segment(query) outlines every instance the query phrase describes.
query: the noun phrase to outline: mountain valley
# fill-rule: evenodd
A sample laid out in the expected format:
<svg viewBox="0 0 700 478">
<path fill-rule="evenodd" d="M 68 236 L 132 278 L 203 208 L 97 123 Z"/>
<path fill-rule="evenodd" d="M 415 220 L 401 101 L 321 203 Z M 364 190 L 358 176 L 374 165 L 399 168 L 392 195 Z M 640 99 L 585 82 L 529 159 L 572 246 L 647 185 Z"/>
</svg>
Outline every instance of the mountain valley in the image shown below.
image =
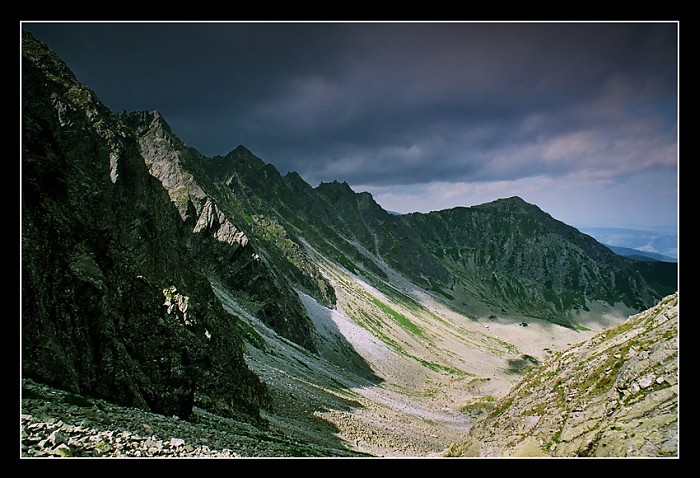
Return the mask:
<svg viewBox="0 0 700 478">
<path fill-rule="evenodd" d="M 561 456 L 603 455 L 603 442 L 614 456 L 678 456 L 677 427 L 678 264 L 627 259 L 516 196 L 473 207 L 397 215 L 383 210 L 368 192 L 354 192 L 347 183 L 335 181 L 313 187 L 296 173 L 283 174 L 241 145 L 224 156 L 207 157 L 182 142 L 159 112 L 111 112 L 45 45 L 24 32 L 22 50 L 21 399 L 20 456 L 380 456 L 403 457 L 544 455 Z M 590 400 L 550 410 L 545 398 L 588 372 L 605 382 Z M 616 402 L 610 424 L 597 416 L 543 423 L 542 415 L 577 415 L 601 397 Z M 631 432 L 632 420 L 665 427 L 647 443 Z M 574 440 L 592 429 L 598 434 L 582 445 Z M 586 353 L 586 370 L 575 369 L 575 358 Z M 664 397 L 647 403 L 639 389 Z M 617 435 L 602 431 L 604 426 L 620 427 Z M 639 364 L 644 352 L 655 364 Z M 529 403 L 534 392 L 542 400 Z"/>
</svg>

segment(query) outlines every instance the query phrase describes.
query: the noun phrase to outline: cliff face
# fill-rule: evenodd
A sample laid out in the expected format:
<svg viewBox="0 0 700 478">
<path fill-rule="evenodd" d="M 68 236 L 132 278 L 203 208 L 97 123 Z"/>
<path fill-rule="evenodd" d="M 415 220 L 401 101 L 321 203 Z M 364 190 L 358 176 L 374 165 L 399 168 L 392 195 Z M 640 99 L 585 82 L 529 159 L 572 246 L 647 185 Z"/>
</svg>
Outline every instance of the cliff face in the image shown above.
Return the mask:
<svg viewBox="0 0 700 478">
<path fill-rule="evenodd" d="M 559 354 L 530 373 L 480 421 L 470 431 L 468 440 L 447 450 L 450 456 L 674 456 L 678 453 L 678 294 L 664 298 L 658 305 L 631 318 L 625 322 Z"/>
<path fill-rule="evenodd" d="M 22 243 L 22 375 L 84 395 L 106 398 L 117 403 L 187 418 L 195 404 L 223 414 L 258 417 L 258 409 L 269 402 L 264 386 L 245 364 L 235 318 L 224 311 L 216 299 L 206 277 L 187 246 L 193 235 L 181 219 L 182 210 L 175 206 L 160 182 L 150 175 L 147 164 L 131 131 L 97 99 L 93 92 L 78 83 L 70 71 L 48 48 L 25 33 L 23 38 Z"/>
<path fill-rule="evenodd" d="M 324 283 L 317 270 L 308 262 L 302 267 L 303 259 L 290 264 L 282 250 L 283 241 L 265 240 L 266 229 L 256 228 L 252 218 L 255 210 L 246 210 L 235 192 L 214 183 L 203 170 L 206 158 L 186 145 L 172 133 L 169 126 L 158 112 L 138 112 L 120 116 L 137 137 L 140 152 L 149 168 L 150 173 L 161 182 L 177 209 L 182 220 L 192 232 L 187 239 L 188 248 L 194 257 L 220 282 L 243 298 L 253 313 L 281 335 L 314 352 L 312 326 L 294 288 L 296 282 L 310 284 L 310 289 L 318 295 Z M 319 281 L 314 281 L 314 272 Z"/>
</svg>

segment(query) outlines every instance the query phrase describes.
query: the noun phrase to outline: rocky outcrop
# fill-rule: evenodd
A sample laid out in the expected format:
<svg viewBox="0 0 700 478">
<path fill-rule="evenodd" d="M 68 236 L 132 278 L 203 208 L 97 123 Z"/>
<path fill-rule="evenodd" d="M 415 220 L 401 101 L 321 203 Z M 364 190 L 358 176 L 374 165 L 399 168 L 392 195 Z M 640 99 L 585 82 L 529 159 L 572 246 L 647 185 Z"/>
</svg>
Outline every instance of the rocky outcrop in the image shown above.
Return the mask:
<svg viewBox="0 0 700 478">
<path fill-rule="evenodd" d="M 330 287 L 311 263 L 299 258 L 290 262 L 280 250 L 282 244 L 264 239 L 264 235 L 246 217 L 250 218 L 258 211 L 245 209 L 236 193 L 212 182 L 202 169 L 207 159 L 184 143 L 172 133 L 170 127 L 158 112 L 137 112 L 120 116 L 137 135 L 140 151 L 149 167 L 150 173 L 162 183 L 183 220 L 194 234 L 188 240 L 189 250 L 205 266 L 217 280 L 240 294 L 253 313 L 281 335 L 312 351 L 316 349 L 312 337 L 312 325 L 294 290 L 298 283 L 311 285 L 306 289 L 317 297 L 324 286 Z"/>
<path fill-rule="evenodd" d="M 468 440 L 449 449 L 447 454 L 451 456 L 565 456 L 653 457 L 678 455 L 678 294 L 664 298 L 657 306 L 630 318 L 625 322 L 561 353 L 531 372 L 479 422 L 470 431 Z"/>
<path fill-rule="evenodd" d="M 228 416 L 242 415 L 257 420 L 259 408 L 270 403 L 265 387 L 246 366 L 236 326 L 237 319 L 223 310 L 200 266 L 187 247 L 193 235 L 181 218 L 182 210 L 174 206 L 162 183 L 151 176 L 133 133 L 99 101 L 92 91 L 78 83 L 66 66 L 47 47 L 24 32 L 22 48 L 23 97 L 22 114 L 22 375 L 83 395 L 107 398 L 113 402 L 188 419 L 195 404 Z"/>
<path fill-rule="evenodd" d="M 297 436 L 286 436 L 266 424 L 253 424 L 223 417 L 195 407 L 193 420 L 186 421 L 173 416 L 164 416 L 132 408 L 122 407 L 101 399 L 80 396 L 23 378 L 22 383 L 22 412 L 20 418 L 21 457 L 91 457 L 95 458 L 124 457 L 186 458 L 218 457 L 349 456 L 360 455 L 338 444 L 325 446 L 307 442 Z"/>
</svg>

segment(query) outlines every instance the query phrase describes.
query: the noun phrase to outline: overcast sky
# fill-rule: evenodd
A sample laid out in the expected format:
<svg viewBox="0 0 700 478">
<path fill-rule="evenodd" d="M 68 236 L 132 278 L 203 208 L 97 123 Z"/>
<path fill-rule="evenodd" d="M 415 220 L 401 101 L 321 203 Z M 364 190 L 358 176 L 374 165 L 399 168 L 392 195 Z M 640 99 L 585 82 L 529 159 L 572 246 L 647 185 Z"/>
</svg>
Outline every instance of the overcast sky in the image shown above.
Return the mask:
<svg viewBox="0 0 700 478">
<path fill-rule="evenodd" d="M 207 155 L 225 154 L 241 143 L 284 173 L 295 170 L 313 185 L 335 179 L 348 182 L 356 191 L 368 190 L 385 209 L 401 212 L 426 211 L 477 204 L 516 194 L 569 224 L 629 227 L 675 225 L 677 220 L 678 149 L 677 144 L 678 66 L 677 23 L 468 23 L 196 24 L 140 24 L 23 24 L 67 63 L 81 82 L 91 87 L 112 110 L 159 110 L 183 141 Z"/>
</svg>

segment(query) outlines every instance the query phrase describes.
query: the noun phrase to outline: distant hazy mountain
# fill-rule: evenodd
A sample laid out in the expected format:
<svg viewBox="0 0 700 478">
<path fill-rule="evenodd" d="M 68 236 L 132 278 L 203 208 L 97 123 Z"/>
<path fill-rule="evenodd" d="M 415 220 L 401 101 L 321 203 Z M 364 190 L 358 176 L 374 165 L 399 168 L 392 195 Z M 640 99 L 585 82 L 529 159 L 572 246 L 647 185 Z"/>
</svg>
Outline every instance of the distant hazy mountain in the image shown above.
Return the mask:
<svg viewBox="0 0 700 478">
<path fill-rule="evenodd" d="M 677 259 L 678 255 L 678 237 L 676 232 L 669 232 L 669 228 L 657 231 L 625 228 L 599 227 L 592 227 L 584 226 L 578 228 L 580 231 L 593 237 L 600 242 L 611 246 L 622 247 L 633 249 L 640 251 L 664 255 Z"/>
<path fill-rule="evenodd" d="M 603 244 L 617 254 L 637 260 L 646 261 L 677 262 L 677 258 L 661 254 L 624 247 L 614 246 L 607 244 Z"/>
</svg>

